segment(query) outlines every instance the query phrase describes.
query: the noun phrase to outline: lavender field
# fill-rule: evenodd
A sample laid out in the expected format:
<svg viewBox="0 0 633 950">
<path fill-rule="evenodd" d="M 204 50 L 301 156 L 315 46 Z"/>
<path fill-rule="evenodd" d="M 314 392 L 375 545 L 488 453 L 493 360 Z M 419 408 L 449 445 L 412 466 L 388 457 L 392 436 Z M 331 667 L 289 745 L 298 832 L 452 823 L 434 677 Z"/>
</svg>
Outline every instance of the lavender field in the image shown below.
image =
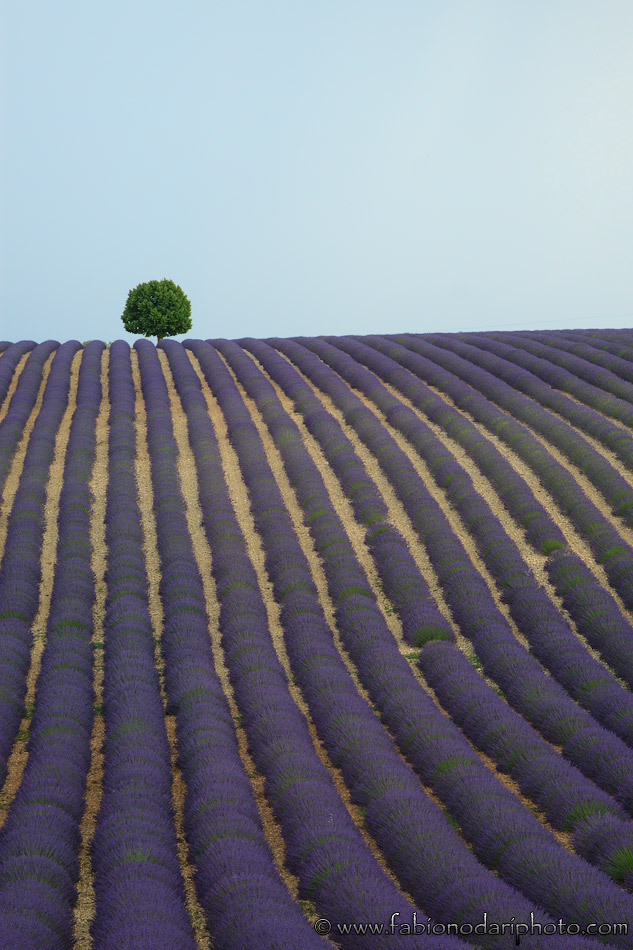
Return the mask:
<svg viewBox="0 0 633 950">
<path fill-rule="evenodd" d="M 0 343 L 0 950 L 409 950 L 511 950 L 594 950 L 633 947 L 633 329 L 175 341 Z"/>
</svg>

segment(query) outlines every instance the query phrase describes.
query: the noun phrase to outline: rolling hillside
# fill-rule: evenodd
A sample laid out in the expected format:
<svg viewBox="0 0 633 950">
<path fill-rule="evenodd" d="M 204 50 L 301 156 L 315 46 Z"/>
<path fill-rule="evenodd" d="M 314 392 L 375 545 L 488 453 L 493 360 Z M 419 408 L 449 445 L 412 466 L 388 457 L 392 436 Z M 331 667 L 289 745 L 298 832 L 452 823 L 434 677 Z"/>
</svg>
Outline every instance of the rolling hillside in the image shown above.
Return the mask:
<svg viewBox="0 0 633 950">
<path fill-rule="evenodd" d="M 324 950 L 331 948 L 593 950 L 633 946 L 633 329 L 227 340 L 103 342 L 0 342 L 0 947 L 12 950 Z"/>
</svg>

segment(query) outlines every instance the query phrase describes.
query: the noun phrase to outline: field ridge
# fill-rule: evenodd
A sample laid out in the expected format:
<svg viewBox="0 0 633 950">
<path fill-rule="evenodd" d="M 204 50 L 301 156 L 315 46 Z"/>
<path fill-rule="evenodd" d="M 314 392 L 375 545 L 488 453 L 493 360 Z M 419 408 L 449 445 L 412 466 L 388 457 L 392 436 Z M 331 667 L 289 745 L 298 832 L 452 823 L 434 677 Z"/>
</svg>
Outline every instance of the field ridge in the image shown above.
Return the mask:
<svg viewBox="0 0 633 950">
<path fill-rule="evenodd" d="M 570 923 L 568 934 L 523 933 L 520 944 L 530 950 L 630 948 L 633 930 L 633 384 L 633 331 L 596 330 L 519 333 L 409 334 L 136 342 L 2 342 L 0 355 L 0 944 L 19 950 L 154 950 L 396 948 L 505 950 L 508 934 L 473 932 L 482 919 Z M 342 924 L 382 922 L 383 933 L 360 933 Z M 415 910 L 428 932 L 406 932 Z"/>
</svg>

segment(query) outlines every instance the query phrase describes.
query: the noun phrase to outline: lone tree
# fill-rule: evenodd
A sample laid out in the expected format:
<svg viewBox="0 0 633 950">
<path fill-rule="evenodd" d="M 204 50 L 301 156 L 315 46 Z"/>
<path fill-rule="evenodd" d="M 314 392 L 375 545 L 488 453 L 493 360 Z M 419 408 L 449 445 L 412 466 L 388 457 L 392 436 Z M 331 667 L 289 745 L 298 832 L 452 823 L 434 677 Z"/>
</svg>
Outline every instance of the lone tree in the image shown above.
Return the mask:
<svg viewBox="0 0 633 950">
<path fill-rule="evenodd" d="M 191 313 L 191 303 L 180 287 L 170 280 L 164 279 L 159 281 L 155 280 L 140 284 L 134 289 L 129 291 L 122 319 L 125 330 L 132 333 L 141 334 L 147 337 L 156 335 L 159 341 L 164 337 L 185 333 L 192 328 Z"/>
</svg>

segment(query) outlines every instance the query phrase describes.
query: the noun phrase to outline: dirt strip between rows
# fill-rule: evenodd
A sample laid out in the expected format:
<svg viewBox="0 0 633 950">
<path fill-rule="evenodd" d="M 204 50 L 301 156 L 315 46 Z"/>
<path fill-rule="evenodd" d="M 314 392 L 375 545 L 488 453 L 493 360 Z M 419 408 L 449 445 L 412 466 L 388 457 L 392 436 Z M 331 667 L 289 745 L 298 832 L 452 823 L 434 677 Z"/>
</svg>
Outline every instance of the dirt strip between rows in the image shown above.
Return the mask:
<svg viewBox="0 0 633 950">
<path fill-rule="evenodd" d="M 21 373 L 32 351 L 27 351 L 20 359 L 16 366 L 5 397 L 0 406 L 0 424 L 8 413 L 11 401 L 17 387 Z M 50 368 L 50 364 L 54 355 L 54 352 L 47 360 L 45 365 Z"/>
<path fill-rule="evenodd" d="M 544 406 L 561 421 L 570 426 L 576 433 L 584 438 L 614 469 L 629 485 L 633 490 L 633 473 L 613 450 L 554 410 Z M 572 402 L 584 409 L 589 408 L 603 417 L 605 422 L 621 428 L 625 431 L 632 432 L 633 430 L 622 421 L 609 415 L 593 406 L 583 402 L 568 392 L 561 390 L 554 390 L 558 393 L 565 396 Z"/>
<path fill-rule="evenodd" d="M 462 467 L 471 480 L 475 490 L 488 505 L 504 530 L 517 547 L 521 556 L 531 572 L 536 583 L 543 587 L 550 600 L 567 622 L 576 637 L 586 651 L 610 673 L 624 688 L 628 688 L 626 683 L 601 657 L 598 651 L 592 647 L 580 632 L 549 579 L 545 566 L 548 556 L 536 551 L 527 541 L 525 532 L 504 506 L 493 485 L 481 471 L 461 445 L 449 436 L 437 425 L 424 415 L 408 398 L 401 394 L 393 387 L 383 382 L 386 389 L 412 411 L 434 434 Z M 388 426 L 382 412 L 361 393 L 355 392 L 367 407 L 371 409 L 384 425 Z M 413 461 L 418 457 L 415 448 L 405 440 L 405 450 L 409 458 Z M 499 592 L 493 576 L 489 579 L 495 586 L 495 590 Z M 453 511 L 450 501 L 446 498 L 446 503 Z M 463 530 L 468 535 L 468 530 L 463 525 Z M 464 535 L 459 536 L 464 543 Z"/>
<path fill-rule="evenodd" d="M 327 590 L 327 581 L 317 553 L 288 479 L 279 453 L 253 401 L 246 394 L 242 386 L 235 380 L 264 444 L 265 451 L 286 505 L 291 513 L 297 534 L 310 565 L 314 579 L 318 587 L 322 605 L 328 604 L 326 616 L 333 633 L 334 642 L 360 693 L 371 706 L 370 698 L 360 682 L 352 660 L 347 653 L 336 628 L 333 609 Z M 304 442 L 324 481 L 332 506 L 346 528 L 353 550 L 374 591 L 379 591 L 379 576 L 364 538 L 366 529 L 356 521 L 352 507 L 316 441 L 312 437 L 299 416 L 293 413 L 293 404 L 278 386 L 264 373 L 280 399 L 283 407 L 297 424 Z M 344 424 L 344 430 L 369 473 L 374 477 L 388 509 L 390 522 L 400 529 L 405 523 L 410 537 L 415 535 L 415 550 L 419 551 L 421 546 L 405 512 L 384 476 L 375 469 L 380 467 L 350 428 Z M 400 651 L 409 662 L 412 673 L 446 718 L 451 719 L 415 663 L 419 651 L 413 650 L 404 639 L 401 625 L 393 606 L 383 593 L 379 601 L 379 607 Z M 570 835 L 555 830 L 536 806 L 522 794 L 517 783 L 507 775 L 499 771 L 492 760 L 466 740 L 480 759 L 562 845 L 570 850 Z M 446 806 L 430 787 L 419 781 L 425 793 L 446 813 Z M 326 410 L 335 408 L 323 393 L 315 393 Z M 400 753 L 391 733 L 383 724 L 402 760 L 409 766 L 404 756 Z M 472 850 L 471 844 L 459 832 L 462 840 Z M 248 354 L 255 364 L 264 372 L 258 361 Z M 339 412 L 337 421 L 342 421 Z M 468 654 L 474 655 L 471 647 Z"/>
<path fill-rule="evenodd" d="M 154 499 L 151 475 L 151 466 L 147 436 L 147 415 L 142 393 L 138 357 L 136 351 L 131 350 L 132 371 L 136 395 L 135 408 L 136 438 L 136 476 L 138 488 L 138 497 L 144 540 L 143 544 L 148 584 L 149 611 L 154 633 L 155 657 L 156 666 L 159 673 L 161 694 L 164 709 L 167 704 L 164 682 L 164 663 L 161 650 L 161 636 L 163 625 L 163 610 L 159 592 L 161 571 L 153 504 Z M 195 890 L 193 866 L 189 860 L 184 825 L 185 782 L 177 762 L 176 726 L 174 715 L 164 715 L 171 758 L 172 782 L 172 799 L 174 810 L 179 864 L 182 872 L 187 907 L 193 927 L 198 950 L 210 950 L 212 945 L 203 910 L 198 901 Z"/>
<path fill-rule="evenodd" d="M 610 586 L 605 570 L 595 559 L 591 549 L 564 513 L 560 511 L 558 503 L 541 482 L 529 465 L 502 440 L 455 403 L 448 394 L 433 386 L 428 386 L 430 390 L 459 412 L 502 452 L 532 490 L 541 503 L 546 506 L 548 512 L 564 533 L 570 547 L 587 565 L 618 603 L 625 616 L 630 617 L 632 613 L 627 610 L 619 596 Z M 629 528 L 621 519 L 612 513 L 608 503 L 583 472 L 550 442 L 525 423 L 521 422 L 538 443 L 572 476 L 579 488 L 596 507 L 618 534 L 633 548 L 633 529 Z M 595 448 L 600 454 L 604 454 L 604 447 L 595 441 Z M 402 396 L 395 390 L 390 390 L 401 400 Z M 586 439 L 585 433 L 575 430 Z"/>
<path fill-rule="evenodd" d="M 19 787 L 27 759 L 27 745 L 30 732 L 30 722 L 35 700 L 37 678 L 39 674 L 44 650 L 57 555 L 59 502 L 61 493 L 66 453 L 73 413 L 75 409 L 79 369 L 83 352 L 79 350 L 72 359 L 67 406 L 55 437 L 54 454 L 48 477 L 44 515 L 44 527 L 41 556 L 41 573 L 38 608 L 32 627 L 33 641 L 29 669 L 26 682 L 25 711 L 8 763 L 7 777 L 0 794 L 0 828 L 4 825 L 10 805 Z M 33 412 L 39 408 L 37 402 Z M 43 387 L 39 395 L 43 397 Z M 41 400 L 38 395 L 38 401 L 41 407 Z"/>
<path fill-rule="evenodd" d="M 46 361 L 43 368 L 42 377 L 36 400 L 24 428 L 11 463 L 2 494 L 2 502 L 0 510 L 0 561 L 1 563 L 5 550 L 9 519 L 22 475 L 27 448 L 36 419 L 42 407 L 43 397 L 55 352 L 53 352 Z M 17 386 L 18 381 L 16 372 L 12 381 L 13 389 Z M 8 399 L 3 405 L 3 410 L 5 417 L 8 410 Z"/>
<path fill-rule="evenodd" d="M 306 721 L 316 754 L 331 774 L 337 792 L 368 847 L 387 875 L 398 888 L 398 883 L 364 826 L 361 808 L 352 802 L 340 770 L 333 765 L 312 721 L 309 710 L 299 687 L 294 680 L 285 644 L 283 629 L 280 620 L 280 609 L 274 598 L 273 585 L 266 568 L 264 550 L 261 538 L 256 529 L 250 506 L 249 493 L 241 473 L 238 457 L 229 440 L 226 421 L 221 409 L 207 384 L 196 357 L 187 351 L 191 363 L 199 379 L 218 443 L 227 489 L 247 548 L 247 552 L 256 574 L 268 621 L 268 627 L 277 656 L 286 676 L 289 693 Z M 275 861 L 296 900 L 298 893 L 298 880 L 284 865 L 285 847 L 281 830 L 266 799 L 264 779 L 253 768 L 253 775 L 257 777 L 256 781 L 252 779 L 256 792 L 256 799 L 262 818 L 266 816 L 265 831 L 270 844 L 276 848 Z M 311 923 L 319 916 L 310 902 L 301 902 Z M 268 837 L 273 830 L 275 837 Z"/>
<path fill-rule="evenodd" d="M 96 451 L 90 487 L 93 497 L 91 517 L 91 542 L 92 552 L 91 565 L 95 578 L 95 601 L 93 607 L 93 620 L 94 704 L 95 712 L 90 745 L 91 755 L 86 787 L 85 809 L 80 828 L 81 837 L 79 853 L 79 880 L 77 886 L 77 902 L 74 909 L 74 950 L 90 950 L 92 943 L 90 925 L 95 913 L 95 904 L 90 847 L 95 832 L 96 818 L 102 797 L 104 724 L 102 710 L 103 688 L 103 665 L 104 621 L 106 590 L 105 578 L 106 564 L 105 519 L 108 481 L 109 405 L 109 384 L 108 379 L 109 351 L 105 348 L 102 352 L 101 375 L 102 396 L 96 423 Z"/>
<path fill-rule="evenodd" d="M 442 596 L 439 582 L 426 553 L 404 508 L 377 461 L 357 435 L 354 429 L 346 424 L 342 414 L 327 395 L 316 389 L 307 378 L 300 374 L 306 386 L 310 387 L 325 409 L 336 418 L 367 471 L 374 480 L 387 507 L 389 522 L 401 532 L 420 571 L 427 582 L 438 605 L 451 624 L 459 648 L 477 668 L 484 681 L 505 700 L 496 683 L 482 672 L 472 644 L 461 632 Z M 563 847 L 572 852 L 571 834 L 556 830 L 535 803 L 523 795 L 518 784 L 508 775 L 499 769 L 491 758 L 477 748 L 465 737 L 473 750 L 488 768 L 554 836 Z M 493 580 L 479 568 L 482 563 L 476 552 L 473 559 L 471 552 L 475 543 L 465 544 L 467 534 L 454 510 L 442 496 L 426 467 L 401 435 L 403 449 L 421 476 L 447 516 L 460 522 L 451 526 L 464 545 L 475 566 L 490 586 Z M 450 719 L 450 714 L 446 711 L 414 662 L 410 647 L 404 642 L 401 629 L 397 638 L 401 653 L 409 659 L 416 678 L 446 717 Z M 292 416 L 300 427 L 305 442 L 316 462 L 316 454 L 310 446 L 312 438 L 299 416 Z M 510 617 L 505 615 L 522 646 L 527 644 Z M 270 378 L 269 380 L 282 400 L 286 400 L 287 412 L 292 403 Z M 369 409 L 377 412 L 371 402 L 355 391 Z M 498 607 L 500 601 L 494 589 L 490 591 Z M 561 749 L 545 740 L 559 754 Z M 400 435 L 396 430 L 389 430 L 393 436 Z M 387 425 L 381 416 L 380 423 Z M 332 475 L 324 459 L 324 465 Z M 350 517 L 354 516 L 350 505 Z M 372 557 L 367 549 L 367 558 Z"/>
<path fill-rule="evenodd" d="M 448 394 L 433 386 L 428 386 L 431 390 L 449 406 L 459 412 L 489 441 L 503 454 L 545 508 L 547 512 L 563 534 L 567 545 L 585 564 L 597 580 L 612 596 L 624 616 L 631 622 L 633 613 L 627 609 L 620 596 L 610 585 L 605 569 L 595 558 L 589 545 L 579 533 L 567 515 L 561 511 L 557 501 L 549 492 L 529 465 L 506 443 L 480 423 L 469 413 L 461 409 Z M 615 521 L 602 497 L 587 479 L 578 470 L 573 470 L 568 460 L 554 449 L 530 428 L 530 433 L 541 443 L 544 449 L 552 454 L 577 482 L 580 489 L 587 492 L 589 499 L 594 503 L 616 531 L 620 531 L 620 524 Z M 391 393 L 400 398 L 404 398 L 396 389 L 385 384 Z"/>
</svg>

